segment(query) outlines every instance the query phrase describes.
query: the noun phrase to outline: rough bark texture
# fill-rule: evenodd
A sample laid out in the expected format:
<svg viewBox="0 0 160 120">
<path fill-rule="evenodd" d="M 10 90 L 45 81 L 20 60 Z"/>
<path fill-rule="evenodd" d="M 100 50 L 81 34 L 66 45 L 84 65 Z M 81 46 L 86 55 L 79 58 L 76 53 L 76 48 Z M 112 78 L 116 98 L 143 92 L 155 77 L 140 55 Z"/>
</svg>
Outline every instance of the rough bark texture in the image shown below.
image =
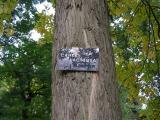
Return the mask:
<svg viewBox="0 0 160 120">
<path fill-rule="evenodd" d="M 53 78 L 52 91 L 53 97 L 52 116 L 52 120 L 121 120 L 121 115 L 120 108 L 118 100 L 117 87 L 115 77 L 115 68 L 113 56 L 112 49 L 111 41 L 109 33 L 108 17 L 107 12 L 106 0 L 57 0 L 55 21 L 56 29 L 54 45 L 53 50 Z M 63 71 L 57 71 L 55 67 L 56 65 L 56 56 L 58 48 L 64 48 L 67 47 L 80 47 L 84 48 L 93 47 L 100 47 L 100 59 L 99 72 L 85 72 Z"/>
</svg>

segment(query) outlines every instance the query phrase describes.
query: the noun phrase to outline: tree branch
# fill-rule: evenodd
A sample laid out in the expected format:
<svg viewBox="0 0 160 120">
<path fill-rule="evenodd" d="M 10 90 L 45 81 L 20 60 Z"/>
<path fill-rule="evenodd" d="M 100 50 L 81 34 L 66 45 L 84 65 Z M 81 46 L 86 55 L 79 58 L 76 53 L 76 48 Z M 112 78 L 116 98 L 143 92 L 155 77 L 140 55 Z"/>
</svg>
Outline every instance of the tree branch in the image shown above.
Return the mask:
<svg viewBox="0 0 160 120">
<path fill-rule="evenodd" d="M 156 18 L 156 14 L 155 14 L 153 9 L 149 2 L 146 0 L 144 0 L 146 1 L 142 0 L 143 4 L 148 6 L 151 11 L 152 14 L 158 26 L 158 36 L 160 39 L 160 23 L 157 17 Z"/>
</svg>

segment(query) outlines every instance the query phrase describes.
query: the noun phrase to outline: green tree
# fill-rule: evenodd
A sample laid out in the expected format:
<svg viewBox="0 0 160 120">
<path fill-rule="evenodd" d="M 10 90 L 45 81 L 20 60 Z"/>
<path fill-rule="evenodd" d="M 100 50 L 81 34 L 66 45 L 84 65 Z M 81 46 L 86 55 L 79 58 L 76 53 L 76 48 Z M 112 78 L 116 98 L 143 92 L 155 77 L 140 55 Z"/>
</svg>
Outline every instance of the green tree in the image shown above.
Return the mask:
<svg viewBox="0 0 160 120">
<path fill-rule="evenodd" d="M 117 78 L 121 87 L 126 89 L 127 94 L 125 99 L 128 101 L 127 104 L 131 104 L 136 100 L 139 106 L 136 111 L 138 112 L 141 119 L 151 119 L 155 117 L 154 115 L 148 117 L 148 111 L 153 110 L 153 107 L 151 107 L 150 103 L 159 97 L 159 46 L 159 7 L 158 8 L 159 2 L 155 0 L 138 0 L 128 1 L 124 0 L 120 1 L 114 0 L 109 2 L 112 25 L 112 33 L 114 50 L 116 61 L 117 74 L 118 74 Z M 146 104 L 147 108 L 142 108 L 142 104 Z M 157 109 L 155 102 L 153 102 L 154 109 Z M 155 111 L 156 115 L 160 113 L 159 111 Z M 127 105 L 125 101 L 122 105 L 123 106 Z M 133 106 L 128 106 L 129 110 Z M 160 119 L 156 116 L 156 120 Z"/>
<path fill-rule="evenodd" d="M 51 80 L 51 54 L 52 40 L 51 35 L 52 37 L 53 28 L 47 27 L 46 30 L 48 32 L 42 33 L 45 37 L 36 42 L 36 41 L 32 40 L 29 36 L 31 30 L 35 29 L 39 30 L 38 26 L 41 26 L 41 29 L 45 29 L 46 25 L 51 27 L 52 22 L 51 17 L 47 16 L 43 14 L 38 14 L 35 9 L 32 2 L 19 1 L 19 3 L 16 8 L 14 12 L 14 16 L 21 18 L 18 22 L 17 20 L 10 22 L 11 21 L 6 21 L 6 27 L 8 27 L 7 25 L 12 25 L 14 29 L 13 35 L 5 34 L 3 33 L 0 40 L 1 45 L 0 64 L 1 62 L 0 69 L 0 106 L 1 104 L 0 113 L 0 119 L 5 120 L 23 120 L 27 119 L 32 120 L 39 120 L 43 119 L 48 120 L 50 119 L 51 92 L 50 88 Z M 42 25 L 41 23 L 47 23 Z"/>
</svg>

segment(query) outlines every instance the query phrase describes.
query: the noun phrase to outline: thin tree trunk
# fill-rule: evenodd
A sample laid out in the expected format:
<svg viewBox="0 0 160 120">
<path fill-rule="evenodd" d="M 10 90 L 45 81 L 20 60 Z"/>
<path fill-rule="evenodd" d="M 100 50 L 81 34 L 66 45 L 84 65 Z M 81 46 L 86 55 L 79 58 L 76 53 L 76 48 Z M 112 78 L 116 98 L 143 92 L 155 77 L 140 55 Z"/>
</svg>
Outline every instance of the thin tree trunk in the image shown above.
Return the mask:
<svg viewBox="0 0 160 120">
<path fill-rule="evenodd" d="M 115 77 L 115 68 L 112 49 L 111 41 L 109 33 L 108 16 L 107 11 L 106 0 L 57 0 L 56 8 L 55 23 L 56 29 L 54 45 L 53 50 L 53 68 L 52 81 L 53 79 L 52 90 L 53 101 L 52 108 L 52 120 L 121 120 L 121 114 L 118 99 L 117 87 Z M 100 48 L 100 55 L 99 72 L 91 72 L 59 71 L 56 70 L 56 56 L 58 48 L 65 48 L 69 48 L 73 47 L 92 48 L 96 47 Z"/>
</svg>

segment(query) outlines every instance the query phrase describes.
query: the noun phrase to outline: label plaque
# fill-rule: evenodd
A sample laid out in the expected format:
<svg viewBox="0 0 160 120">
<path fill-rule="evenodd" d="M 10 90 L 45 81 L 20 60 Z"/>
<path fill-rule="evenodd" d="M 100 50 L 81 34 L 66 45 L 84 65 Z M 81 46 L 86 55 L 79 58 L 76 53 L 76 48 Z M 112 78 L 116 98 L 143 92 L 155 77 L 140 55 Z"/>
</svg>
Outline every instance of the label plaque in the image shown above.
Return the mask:
<svg viewBox="0 0 160 120">
<path fill-rule="evenodd" d="M 64 70 L 81 71 L 98 71 L 99 55 L 99 48 L 63 48 L 58 51 L 57 60 L 57 67 L 56 65 L 57 70 Z"/>
</svg>

